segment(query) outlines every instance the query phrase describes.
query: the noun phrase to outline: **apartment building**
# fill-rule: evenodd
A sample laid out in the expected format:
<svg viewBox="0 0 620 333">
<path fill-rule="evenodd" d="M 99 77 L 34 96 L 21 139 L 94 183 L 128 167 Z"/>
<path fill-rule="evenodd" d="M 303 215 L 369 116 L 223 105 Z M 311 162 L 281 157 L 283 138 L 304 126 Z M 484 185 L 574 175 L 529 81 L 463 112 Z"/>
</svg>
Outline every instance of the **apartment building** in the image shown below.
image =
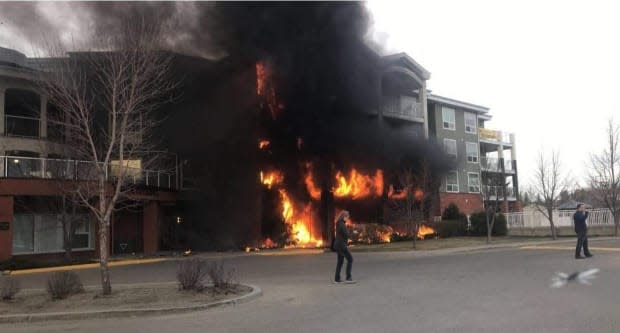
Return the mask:
<svg viewBox="0 0 620 333">
<path fill-rule="evenodd" d="M 490 204 L 483 201 L 502 201 L 502 211 L 516 211 L 521 209 L 518 200 L 518 182 L 515 134 L 486 128 L 485 123 L 491 119 L 488 107 L 481 106 L 432 94 L 428 95 L 428 105 L 429 129 L 431 137 L 443 146 L 444 150 L 455 162 L 455 168 L 446 175 L 442 181 L 438 201 L 438 214 L 444 210 L 450 203 L 455 203 L 466 215 L 482 209 L 484 204 Z M 490 182 L 490 179 L 504 178 L 502 180 Z"/>
<path fill-rule="evenodd" d="M 47 101 L 46 97 L 37 86 L 36 81 L 38 75 L 36 63 L 39 59 L 32 59 L 12 49 L 0 48 L 0 261 L 16 256 L 54 256 L 63 252 L 63 230 L 57 203 L 63 192 L 61 184 L 67 181 L 84 181 L 83 177 L 91 162 L 72 159 L 68 147 L 63 143 L 66 132 L 59 124 L 49 120 L 52 112 L 57 112 Z M 161 246 L 160 231 L 166 219 L 173 219 L 165 208 L 175 201 L 179 181 L 176 170 L 143 170 L 138 168 L 132 180 L 143 190 L 139 198 L 135 198 L 138 209 L 118 211 L 113 217 L 110 246 L 112 253 L 157 252 Z M 97 251 L 96 223 L 87 210 L 81 209 L 76 211 L 79 216 L 74 216 L 77 226 L 72 246 L 76 255 L 95 256 Z"/>
</svg>

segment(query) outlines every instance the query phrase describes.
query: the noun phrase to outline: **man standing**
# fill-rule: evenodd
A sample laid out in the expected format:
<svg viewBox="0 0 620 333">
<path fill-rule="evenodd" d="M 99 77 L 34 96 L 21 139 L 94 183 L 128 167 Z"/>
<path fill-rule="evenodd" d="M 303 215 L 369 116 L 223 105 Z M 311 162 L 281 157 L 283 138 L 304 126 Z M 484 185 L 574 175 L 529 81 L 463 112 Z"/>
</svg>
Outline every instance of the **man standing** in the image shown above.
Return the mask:
<svg viewBox="0 0 620 333">
<path fill-rule="evenodd" d="M 587 219 L 589 214 L 586 210 L 585 204 L 578 204 L 577 209 L 574 215 L 574 219 L 575 231 L 577 235 L 577 242 L 575 256 L 576 259 L 585 259 L 581 256 L 581 252 L 582 246 L 585 257 L 593 257 L 588 248 L 587 231 Z"/>
</svg>

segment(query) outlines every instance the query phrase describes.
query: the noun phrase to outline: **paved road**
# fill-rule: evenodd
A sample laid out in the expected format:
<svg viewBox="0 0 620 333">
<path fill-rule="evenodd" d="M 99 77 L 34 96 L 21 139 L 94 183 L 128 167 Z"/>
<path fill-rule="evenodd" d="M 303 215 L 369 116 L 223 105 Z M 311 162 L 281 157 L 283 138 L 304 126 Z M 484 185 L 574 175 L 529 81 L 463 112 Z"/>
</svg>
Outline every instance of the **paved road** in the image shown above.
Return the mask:
<svg viewBox="0 0 620 333">
<path fill-rule="evenodd" d="M 620 241 L 596 241 L 592 245 L 600 248 L 592 259 L 575 261 L 569 244 L 559 244 L 550 248 L 489 250 L 481 252 L 422 257 L 409 253 L 355 253 L 354 275 L 360 282 L 356 285 L 331 285 L 335 259 L 333 254 L 237 257 L 228 259 L 228 265 L 236 268 L 242 281 L 263 287 L 264 296 L 252 302 L 236 306 L 171 316 L 40 323 L 0 326 L 0 332 L 150 332 L 412 332 L 620 332 Z M 168 262 L 151 265 L 120 267 L 112 271 L 115 282 L 128 282 L 139 276 L 152 281 L 170 281 L 174 279 L 175 262 Z M 549 281 L 555 271 L 568 272 L 591 267 L 601 268 L 600 276 L 592 286 L 570 285 L 562 289 L 549 289 Z M 96 281 L 96 271 L 81 271 L 83 279 Z M 37 283 L 37 277 L 25 277 L 24 283 Z"/>
</svg>

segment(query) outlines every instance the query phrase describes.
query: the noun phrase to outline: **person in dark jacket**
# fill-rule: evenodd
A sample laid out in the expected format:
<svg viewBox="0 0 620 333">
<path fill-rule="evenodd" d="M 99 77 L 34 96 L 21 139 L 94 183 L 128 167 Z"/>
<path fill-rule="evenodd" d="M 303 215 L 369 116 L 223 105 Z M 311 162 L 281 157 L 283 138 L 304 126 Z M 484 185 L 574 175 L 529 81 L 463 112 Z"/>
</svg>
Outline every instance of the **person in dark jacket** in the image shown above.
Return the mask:
<svg viewBox="0 0 620 333">
<path fill-rule="evenodd" d="M 575 231 L 577 235 L 577 242 L 575 256 L 576 259 L 585 259 L 581 256 L 581 252 L 582 246 L 585 257 L 593 257 L 588 248 L 587 231 L 587 219 L 589 214 L 586 210 L 585 204 L 579 204 L 575 213 L 573 217 L 574 221 Z"/>
<path fill-rule="evenodd" d="M 347 261 L 346 274 L 346 279 L 345 283 L 356 283 L 352 278 L 352 268 L 353 258 L 347 247 L 349 237 L 346 222 L 350 219 L 350 215 L 348 211 L 342 211 L 339 215 L 336 221 L 336 233 L 334 243 L 334 249 L 337 254 L 337 265 L 335 275 L 335 283 L 340 283 L 342 282 L 340 274 L 345 257 Z"/>
</svg>

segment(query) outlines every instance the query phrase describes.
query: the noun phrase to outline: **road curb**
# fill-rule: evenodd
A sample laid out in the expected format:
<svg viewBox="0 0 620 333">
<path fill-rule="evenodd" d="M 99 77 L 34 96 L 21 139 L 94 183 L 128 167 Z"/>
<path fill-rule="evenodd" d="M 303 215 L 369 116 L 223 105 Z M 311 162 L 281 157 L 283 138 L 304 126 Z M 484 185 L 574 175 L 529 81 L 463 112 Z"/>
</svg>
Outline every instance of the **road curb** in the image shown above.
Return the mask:
<svg viewBox="0 0 620 333">
<path fill-rule="evenodd" d="M 251 301 L 263 295 L 262 289 L 258 286 L 246 284 L 242 285 L 253 289 L 250 293 L 234 298 L 204 304 L 189 306 L 167 307 L 139 309 L 124 309 L 74 312 L 61 312 L 51 313 L 29 314 L 0 315 L 0 324 L 15 323 L 35 322 L 57 320 L 75 320 L 99 318 L 124 317 L 132 317 L 150 315 L 166 315 L 187 312 L 205 310 L 217 307 L 233 306 Z"/>
<path fill-rule="evenodd" d="M 422 257 L 441 255 L 462 254 L 477 252 L 483 252 L 487 250 L 496 250 L 516 248 L 527 246 L 536 246 L 554 244 L 566 244 L 575 242 L 575 238 L 568 238 L 566 239 L 533 241 L 517 242 L 513 243 L 489 244 L 461 247 L 460 247 L 426 250 L 415 250 L 413 249 L 388 251 L 390 250 L 365 250 L 367 249 L 361 250 L 350 249 L 352 253 L 406 253 L 413 254 Z M 619 239 L 616 237 L 593 237 L 588 239 L 591 242 L 613 240 Z"/>
</svg>

